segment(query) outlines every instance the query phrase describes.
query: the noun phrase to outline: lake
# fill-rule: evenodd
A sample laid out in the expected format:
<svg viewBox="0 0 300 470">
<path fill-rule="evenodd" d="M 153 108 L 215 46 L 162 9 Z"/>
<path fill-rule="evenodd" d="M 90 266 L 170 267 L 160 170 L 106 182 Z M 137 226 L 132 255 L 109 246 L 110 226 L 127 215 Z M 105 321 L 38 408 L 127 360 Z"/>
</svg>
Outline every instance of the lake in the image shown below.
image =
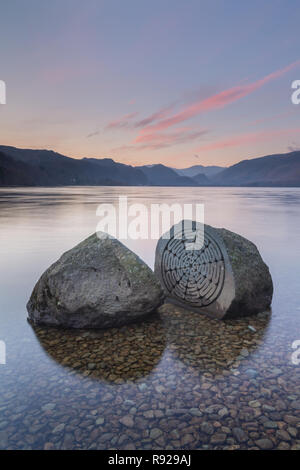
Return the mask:
<svg viewBox="0 0 300 470">
<path fill-rule="evenodd" d="M 0 188 L 0 340 L 6 344 L 6 364 L 0 364 L 0 449 L 256 449 L 300 449 L 300 363 L 292 359 L 293 343 L 300 338 L 300 188 L 209 188 L 70 187 L 66 188 Z M 219 321 L 167 304 L 146 321 L 117 329 L 93 331 L 73 331 L 33 327 L 27 321 L 26 303 L 36 282 L 45 269 L 63 253 L 95 231 L 99 220 L 96 214 L 97 205 L 103 202 L 117 204 L 119 195 L 126 195 L 130 203 L 204 203 L 206 223 L 234 231 L 253 241 L 270 269 L 274 284 L 272 311 L 243 319 Z M 138 254 L 149 266 L 153 268 L 156 240 L 127 240 L 126 245 Z"/>
</svg>

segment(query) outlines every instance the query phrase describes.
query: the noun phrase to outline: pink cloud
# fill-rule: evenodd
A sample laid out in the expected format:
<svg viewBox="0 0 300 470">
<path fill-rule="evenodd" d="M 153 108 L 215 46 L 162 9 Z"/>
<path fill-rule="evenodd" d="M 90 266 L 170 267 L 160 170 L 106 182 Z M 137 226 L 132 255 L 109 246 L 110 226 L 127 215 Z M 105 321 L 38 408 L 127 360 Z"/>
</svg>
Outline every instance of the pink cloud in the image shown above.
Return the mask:
<svg viewBox="0 0 300 470">
<path fill-rule="evenodd" d="M 147 126 L 153 122 L 162 119 L 166 118 L 170 113 L 174 107 L 175 105 L 176 104 L 172 104 L 168 106 L 167 106 L 152 114 L 148 117 L 137 122 L 134 127 L 143 127 Z"/>
<path fill-rule="evenodd" d="M 245 144 L 262 142 L 279 136 L 288 134 L 299 133 L 300 128 L 295 128 L 293 129 L 287 129 L 266 131 L 249 133 L 233 136 L 227 139 L 222 140 L 208 144 L 196 149 L 195 151 L 200 152 L 205 152 L 222 149 L 230 147 L 237 147 Z"/>
<path fill-rule="evenodd" d="M 186 108 L 170 117 L 162 120 L 156 124 L 144 127 L 141 131 L 141 133 L 146 132 L 150 132 L 161 131 L 195 116 L 203 112 L 222 108 L 246 96 L 260 88 L 267 83 L 280 77 L 300 64 L 300 61 L 297 61 L 284 68 L 274 72 L 257 81 L 247 84 L 236 86 L 205 99 L 196 102 L 186 107 Z"/>
<path fill-rule="evenodd" d="M 123 128 L 128 126 L 129 125 L 129 121 L 138 115 L 138 112 L 134 112 L 127 114 L 116 120 L 110 122 L 106 127 L 106 129 Z"/>
<path fill-rule="evenodd" d="M 167 134 L 155 133 L 151 135 L 144 136 L 144 139 L 142 139 L 138 142 L 142 143 L 144 142 L 143 148 L 151 148 L 155 149 L 167 147 L 184 143 L 191 142 L 208 133 L 208 130 L 203 129 L 199 131 L 189 132 L 183 129 L 176 129 L 176 132 Z"/>
<path fill-rule="evenodd" d="M 127 151 L 154 150 L 170 147 L 172 146 L 194 141 L 208 133 L 208 130 L 202 129 L 204 130 L 190 132 L 188 128 L 181 128 L 172 133 L 166 134 L 159 133 L 155 133 L 146 136 L 137 142 L 133 142 L 133 144 L 139 143 L 139 145 L 125 145 L 111 150 L 113 151 Z"/>
<path fill-rule="evenodd" d="M 166 147 L 195 140 L 209 131 L 203 130 L 193 132 L 189 132 L 192 128 L 185 127 L 177 128 L 173 133 L 164 133 L 160 132 L 187 120 L 203 112 L 223 108 L 228 105 L 235 102 L 259 89 L 264 85 L 280 77 L 300 64 L 300 59 L 284 68 L 271 73 L 261 79 L 251 83 L 245 83 L 245 81 L 231 88 L 206 98 L 198 100 L 174 114 L 170 116 L 175 104 L 169 106 L 161 109 L 147 117 L 134 123 L 128 121 L 137 115 L 137 113 L 131 113 L 124 116 L 120 119 L 110 122 L 105 129 L 120 128 L 141 128 L 138 135 L 134 140 L 131 145 L 121 147 L 122 150 L 130 150 L 157 149 Z M 260 133 L 253 133 L 245 134 L 201 147 L 200 150 L 209 150 L 240 145 L 244 143 L 261 141 L 278 134 L 278 131 L 267 131 Z"/>
<path fill-rule="evenodd" d="M 166 141 L 176 139 L 192 129 L 191 128 L 191 127 L 184 126 L 186 127 L 176 128 L 176 130 L 172 133 L 166 134 L 154 132 L 152 133 L 142 134 L 136 137 L 136 139 L 132 142 L 135 143 L 143 143 L 157 141 Z"/>
</svg>

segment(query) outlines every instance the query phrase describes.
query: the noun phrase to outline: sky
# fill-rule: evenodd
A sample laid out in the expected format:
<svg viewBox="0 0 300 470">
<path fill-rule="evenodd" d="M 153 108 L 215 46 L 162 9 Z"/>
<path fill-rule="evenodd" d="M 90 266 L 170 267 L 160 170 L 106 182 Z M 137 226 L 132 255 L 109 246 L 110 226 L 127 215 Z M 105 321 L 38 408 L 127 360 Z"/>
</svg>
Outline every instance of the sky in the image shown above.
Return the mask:
<svg viewBox="0 0 300 470">
<path fill-rule="evenodd" d="M 196 164 L 229 166 L 241 160 L 300 149 L 300 106 L 292 103 L 292 81 L 300 79 L 299 23 L 300 5 L 299 0 L 253 0 L 249 2 L 234 0 L 71 0 L 11 0 L 0 4 L 0 80 L 6 81 L 6 105 L 0 105 L 0 144 L 28 148 L 46 148 L 73 157 L 110 157 L 117 161 L 134 165 L 161 163 L 181 169 Z"/>
</svg>

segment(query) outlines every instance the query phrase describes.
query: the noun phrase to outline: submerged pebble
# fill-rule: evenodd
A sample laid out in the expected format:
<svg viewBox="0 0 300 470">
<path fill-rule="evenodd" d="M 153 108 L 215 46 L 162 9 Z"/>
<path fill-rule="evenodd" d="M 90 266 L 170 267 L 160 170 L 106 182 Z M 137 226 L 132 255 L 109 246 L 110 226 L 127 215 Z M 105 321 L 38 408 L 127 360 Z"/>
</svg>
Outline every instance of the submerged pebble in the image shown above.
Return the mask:
<svg viewBox="0 0 300 470">
<path fill-rule="evenodd" d="M 289 336 L 294 338 L 294 327 L 287 325 L 283 333 L 281 322 L 276 322 L 269 328 L 270 315 L 251 316 L 251 324 L 256 330 L 255 335 L 248 332 L 249 319 L 228 320 L 221 322 L 182 309 L 166 303 L 156 315 L 144 322 L 123 327 L 99 331 L 74 331 L 35 327 L 34 331 L 39 344 L 32 340 L 22 344 L 22 363 L 17 343 L 10 351 L 10 360 L 1 371 L 0 419 L 0 448 L 23 449 L 174 449 L 300 449 L 300 368 L 290 362 Z"/>
</svg>

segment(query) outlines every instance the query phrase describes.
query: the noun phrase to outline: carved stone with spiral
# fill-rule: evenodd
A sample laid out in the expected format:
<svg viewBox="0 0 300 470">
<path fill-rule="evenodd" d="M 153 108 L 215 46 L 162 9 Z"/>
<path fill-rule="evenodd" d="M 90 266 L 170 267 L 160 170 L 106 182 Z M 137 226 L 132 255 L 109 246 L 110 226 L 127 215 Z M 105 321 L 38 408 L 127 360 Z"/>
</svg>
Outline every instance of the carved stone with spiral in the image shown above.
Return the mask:
<svg viewBox="0 0 300 470">
<path fill-rule="evenodd" d="M 237 234 L 224 229 L 219 229 L 193 221 L 189 221 L 189 228 L 185 227 L 183 221 L 171 228 L 169 233 L 162 236 L 158 242 L 156 250 L 155 273 L 159 279 L 169 301 L 200 313 L 205 313 L 216 318 L 245 316 L 263 311 L 269 308 L 272 300 L 273 289 L 272 278 L 256 247 L 253 243 Z"/>
<path fill-rule="evenodd" d="M 172 238 L 167 244 L 164 250 L 162 258 L 161 272 L 166 288 L 171 295 L 176 297 L 180 300 L 190 302 L 193 306 L 198 307 L 207 306 L 217 299 L 223 287 L 225 274 L 224 258 L 220 248 L 215 240 L 205 233 L 203 247 L 199 250 L 186 249 L 186 244 L 189 234 L 185 234 L 184 238 L 180 239 Z"/>
</svg>

